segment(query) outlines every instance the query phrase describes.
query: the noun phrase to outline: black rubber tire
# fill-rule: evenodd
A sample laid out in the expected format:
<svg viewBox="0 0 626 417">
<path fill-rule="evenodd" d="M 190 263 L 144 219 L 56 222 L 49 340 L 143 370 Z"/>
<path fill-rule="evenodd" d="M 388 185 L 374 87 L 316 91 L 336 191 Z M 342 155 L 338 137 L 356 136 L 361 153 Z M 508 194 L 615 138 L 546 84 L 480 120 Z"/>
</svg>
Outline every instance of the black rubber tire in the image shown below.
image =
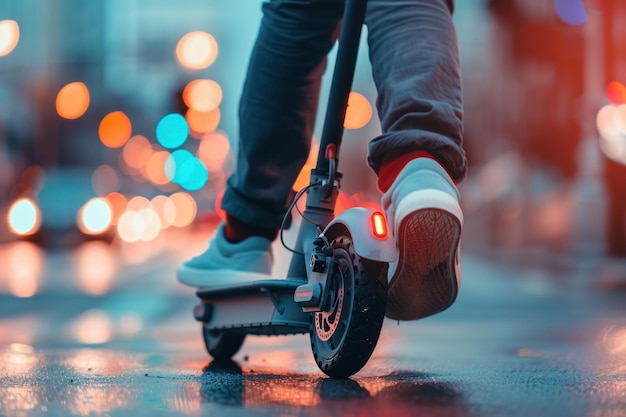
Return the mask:
<svg viewBox="0 0 626 417">
<path fill-rule="evenodd" d="M 203 338 L 207 352 L 216 360 L 221 361 L 231 359 L 240 349 L 243 344 L 246 335 L 242 333 L 227 332 L 227 331 L 212 330 L 203 325 Z"/>
<path fill-rule="evenodd" d="M 345 228 L 341 227 L 335 238 L 329 238 L 334 251 L 335 263 L 331 291 L 335 291 L 335 301 L 327 313 L 312 313 L 310 333 L 311 346 L 316 363 L 322 372 L 333 378 L 346 378 L 355 374 L 366 364 L 374 350 L 378 340 L 384 319 L 387 295 L 387 263 L 363 259 L 354 251 L 352 238 Z"/>
</svg>

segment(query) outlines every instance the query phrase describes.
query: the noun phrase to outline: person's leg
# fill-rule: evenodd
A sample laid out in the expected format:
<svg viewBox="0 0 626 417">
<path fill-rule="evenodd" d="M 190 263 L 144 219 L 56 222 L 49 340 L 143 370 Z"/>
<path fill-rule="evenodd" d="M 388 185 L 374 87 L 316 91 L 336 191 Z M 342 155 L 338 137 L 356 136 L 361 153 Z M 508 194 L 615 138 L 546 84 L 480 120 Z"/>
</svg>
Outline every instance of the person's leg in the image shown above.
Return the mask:
<svg viewBox="0 0 626 417">
<path fill-rule="evenodd" d="M 221 207 L 229 214 L 229 224 L 232 240 L 240 240 L 248 234 L 260 234 L 259 226 L 265 229 L 267 237 L 272 238 L 278 230 L 292 194 L 292 186 L 307 158 L 313 134 L 322 75 L 326 67 L 326 56 L 336 41 L 338 24 L 343 16 L 344 0 L 275 0 L 263 5 L 264 16 L 250 60 L 239 111 L 240 124 L 238 157 L 236 171 L 229 179 Z"/>
<path fill-rule="evenodd" d="M 370 143 L 369 163 L 378 175 L 378 186 L 384 193 L 382 202 L 398 248 L 398 259 L 390 269 L 387 316 L 399 320 L 412 320 L 428 316 L 444 310 L 454 302 L 460 285 L 459 248 L 463 220 L 456 183 L 464 177 L 466 170 L 465 154 L 462 148 L 462 109 L 459 61 L 456 34 L 451 20 L 452 4 L 444 0 L 370 0 L 366 17 L 373 74 L 378 91 L 377 107 L 381 121 L 382 134 Z"/>
<path fill-rule="evenodd" d="M 369 163 L 379 176 L 379 185 L 384 192 L 395 176 L 384 170 L 386 162 L 419 151 L 427 152 L 440 162 L 457 182 L 464 177 L 466 170 L 465 154 L 462 148 L 462 103 L 459 58 L 456 35 L 451 16 L 452 2 L 444 0 L 370 0 L 366 19 L 370 57 L 378 93 L 377 108 L 381 120 L 382 134 L 370 142 Z M 398 164 L 391 164 L 393 172 L 397 174 Z"/>
<path fill-rule="evenodd" d="M 236 170 L 229 179 L 221 206 L 227 213 L 227 221 L 220 226 L 205 252 L 182 264 L 177 271 L 179 281 L 187 285 L 199 287 L 229 285 L 263 279 L 271 272 L 273 261 L 271 242 L 276 236 L 292 194 L 292 186 L 307 158 L 313 134 L 322 74 L 326 67 L 326 56 L 336 41 L 338 25 L 343 14 L 344 0 L 272 0 L 263 4 L 263 18 L 249 64 L 239 110 L 239 145 Z"/>
</svg>

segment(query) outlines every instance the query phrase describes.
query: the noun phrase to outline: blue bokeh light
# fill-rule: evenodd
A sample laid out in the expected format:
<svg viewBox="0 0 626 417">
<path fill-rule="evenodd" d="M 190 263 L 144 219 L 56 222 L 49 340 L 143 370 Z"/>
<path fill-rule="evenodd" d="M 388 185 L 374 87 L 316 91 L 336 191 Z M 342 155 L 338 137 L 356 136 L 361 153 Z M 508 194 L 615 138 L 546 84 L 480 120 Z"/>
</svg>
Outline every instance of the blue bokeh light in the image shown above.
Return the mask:
<svg viewBox="0 0 626 417">
<path fill-rule="evenodd" d="M 166 161 L 165 170 L 166 176 L 174 183 L 179 185 L 184 189 L 188 191 L 196 191 L 205 186 L 208 180 L 208 170 L 202 162 L 190 152 L 181 148 L 171 154 Z"/>
<path fill-rule="evenodd" d="M 564 22 L 571 25 L 577 25 L 584 24 L 587 20 L 587 13 L 583 4 L 582 0 L 555 0 L 555 9 L 560 19 Z"/>
<path fill-rule="evenodd" d="M 198 158 L 194 157 L 184 162 L 179 171 L 180 171 L 181 179 L 180 186 L 188 191 L 196 191 L 205 186 L 208 180 L 208 170 L 204 164 Z"/>
<path fill-rule="evenodd" d="M 167 159 L 165 165 L 165 174 L 169 180 L 176 184 L 180 184 L 181 180 L 185 180 L 181 176 L 182 174 L 180 169 L 186 161 L 195 157 L 190 151 L 184 149 L 180 149 L 173 152 Z"/>
<path fill-rule="evenodd" d="M 180 146 L 184 144 L 188 137 L 189 129 L 187 122 L 183 116 L 176 113 L 165 115 L 158 123 L 156 129 L 156 138 L 160 145 L 168 149 L 172 149 Z"/>
</svg>

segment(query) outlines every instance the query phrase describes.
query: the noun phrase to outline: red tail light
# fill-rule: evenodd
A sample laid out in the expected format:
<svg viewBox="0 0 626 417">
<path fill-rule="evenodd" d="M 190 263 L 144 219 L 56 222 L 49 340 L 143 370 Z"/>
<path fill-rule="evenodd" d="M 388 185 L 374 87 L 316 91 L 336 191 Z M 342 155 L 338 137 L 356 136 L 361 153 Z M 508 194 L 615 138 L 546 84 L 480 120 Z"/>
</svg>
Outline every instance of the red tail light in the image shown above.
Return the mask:
<svg viewBox="0 0 626 417">
<path fill-rule="evenodd" d="M 384 216 L 381 212 L 374 212 L 371 216 L 372 232 L 375 237 L 381 238 L 385 238 L 387 235 L 387 227 L 386 222 Z"/>
</svg>

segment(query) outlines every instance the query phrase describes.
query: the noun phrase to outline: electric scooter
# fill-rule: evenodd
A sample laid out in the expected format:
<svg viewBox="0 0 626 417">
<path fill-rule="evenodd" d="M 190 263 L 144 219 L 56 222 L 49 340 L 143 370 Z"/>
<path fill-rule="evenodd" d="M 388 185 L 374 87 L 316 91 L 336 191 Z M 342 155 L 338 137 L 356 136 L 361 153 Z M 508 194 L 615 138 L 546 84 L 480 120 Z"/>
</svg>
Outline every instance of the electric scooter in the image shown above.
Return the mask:
<svg viewBox="0 0 626 417">
<path fill-rule="evenodd" d="M 395 245 L 387 230 L 385 218 L 381 212 L 359 207 L 348 209 L 335 218 L 334 211 L 342 174 L 337 171 L 339 149 L 341 144 L 345 114 L 354 74 L 360 37 L 366 9 L 367 0 L 347 0 L 339 40 L 338 49 L 316 165 L 312 171 L 310 183 L 296 195 L 285 219 L 290 216 L 298 200 L 306 193 L 306 202 L 294 247 L 289 249 L 292 253 L 286 278 L 263 280 L 223 287 L 199 288 L 196 294 L 201 301 L 194 309 L 194 318 L 202 323 L 203 336 L 207 352 L 216 360 L 227 360 L 238 352 L 247 335 L 284 335 L 309 333 L 314 360 L 322 372 L 331 377 L 346 378 L 358 372 L 368 361 L 376 346 L 384 320 L 387 294 L 387 275 L 389 262 L 395 261 Z"/>
</svg>

